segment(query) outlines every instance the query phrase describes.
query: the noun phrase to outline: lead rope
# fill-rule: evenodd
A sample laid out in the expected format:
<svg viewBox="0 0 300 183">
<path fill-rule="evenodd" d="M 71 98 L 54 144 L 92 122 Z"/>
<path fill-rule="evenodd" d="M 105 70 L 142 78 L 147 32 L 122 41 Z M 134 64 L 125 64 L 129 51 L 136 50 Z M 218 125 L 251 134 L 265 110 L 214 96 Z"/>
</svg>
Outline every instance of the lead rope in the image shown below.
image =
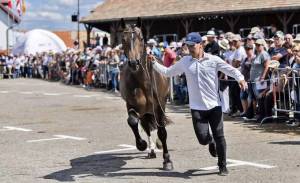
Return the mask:
<svg viewBox="0 0 300 183">
<path fill-rule="evenodd" d="M 154 100 L 154 91 L 151 76 L 150 78 L 150 74 L 149 72 L 147 60 L 146 61 L 146 70 L 143 66 L 143 64 L 141 64 L 142 69 L 145 71 L 148 78 L 150 80 L 151 90 L 152 99 Z M 164 122 L 163 126 L 159 124 L 157 118 L 155 114 L 155 109 L 154 102 L 152 102 L 152 108 L 155 121 L 155 122 L 158 127 L 165 127 L 165 123 Z M 152 76 L 154 85 L 156 92 L 157 95 L 158 91 L 156 81 L 154 77 L 153 78 L 154 73 L 153 69 L 151 75 Z M 166 117 L 165 111 L 163 109 L 161 105 L 161 103 L 158 97 L 157 96 L 157 100 L 160 107 L 163 113 L 164 117 Z M 156 57 L 155 59 L 157 60 Z"/>
</svg>

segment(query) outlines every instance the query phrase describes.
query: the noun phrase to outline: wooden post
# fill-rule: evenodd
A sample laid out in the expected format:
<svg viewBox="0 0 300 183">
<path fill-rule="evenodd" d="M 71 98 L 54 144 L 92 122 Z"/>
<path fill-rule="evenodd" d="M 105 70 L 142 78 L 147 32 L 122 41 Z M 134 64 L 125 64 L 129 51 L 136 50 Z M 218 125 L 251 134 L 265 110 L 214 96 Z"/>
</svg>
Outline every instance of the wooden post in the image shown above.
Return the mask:
<svg viewBox="0 0 300 183">
<path fill-rule="evenodd" d="M 235 28 L 235 26 L 239 20 L 240 18 L 240 16 L 235 17 L 231 16 L 227 16 L 229 17 L 226 17 L 226 21 L 229 26 L 231 32 L 234 32 Z"/>
<path fill-rule="evenodd" d="M 151 29 L 154 22 L 152 19 L 152 21 L 150 20 L 151 21 L 147 21 L 144 23 L 146 32 L 146 39 L 149 40 L 150 38 Z"/>
<path fill-rule="evenodd" d="M 88 24 L 84 24 L 85 27 L 87 32 L 87 46 L 90 47 L 90 35 L 92 30 L 92 26 Z"/>
<path fill-rule="evenodd" d="M 115 45 L 116 47 L 117 41 L 117 34 L 119 27 L 119 23 L 115 22 L 113 22 L 110 27 L 110 43 L 111 41 L 110 45 L 114 47 Z"/>
<path fill-rule="evenodd" d="M 286 12 L 281 15 L 283 16 L 281 16 L 278 14 L 276 15 L 279 20 L 283 26 L 283 31 L 284 33 L 288 33 L 288 25 L 294 16 L 295 13 L 294 12 L 292 13 L 288 16 L 288 15 Z"/>
<path fill-rule="evenodd" d="M 193 20 L 194 19 L 190 19 L 184 18 L 186 19 L 182 19 L 181 22 L 184 28 L 186 35 L 189 33 Z"/>
</svg>

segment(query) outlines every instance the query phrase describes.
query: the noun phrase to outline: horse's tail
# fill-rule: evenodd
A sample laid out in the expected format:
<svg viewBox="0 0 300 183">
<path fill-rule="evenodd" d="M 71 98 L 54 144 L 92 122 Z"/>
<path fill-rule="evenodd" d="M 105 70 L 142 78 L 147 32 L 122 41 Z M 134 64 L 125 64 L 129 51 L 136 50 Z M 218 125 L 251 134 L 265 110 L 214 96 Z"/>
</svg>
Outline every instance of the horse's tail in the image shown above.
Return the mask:
<svg viewBox="0 0 300 183">
<path fill-rule="evenodd" d="M 164 114 L 164 116 L 162 118 L 162 124 L 157 121 L 157 117 L 156 119 L 153 114 L 145 114 L 142 119 L 141 121 L 141 125 L 145 130 L 148 129 L 151 131 L 153 131 L 157 129 L 160 125 L 165 127 L 173 123 L 174 123 L 171 119 Z"/>
</svg>

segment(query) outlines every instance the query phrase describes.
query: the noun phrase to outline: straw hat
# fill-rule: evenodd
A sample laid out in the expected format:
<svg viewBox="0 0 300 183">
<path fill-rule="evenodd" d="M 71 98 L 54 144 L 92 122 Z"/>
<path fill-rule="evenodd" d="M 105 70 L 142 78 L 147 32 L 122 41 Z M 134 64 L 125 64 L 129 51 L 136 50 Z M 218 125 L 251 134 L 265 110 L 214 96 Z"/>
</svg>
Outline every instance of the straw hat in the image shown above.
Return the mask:
<svg viewBox="0 0 300 183">
<path fill-rule="evenodd" d="M 279 67 L 280 63 L 279 61 L 275 60 L 271 60 L 269 64 L 269 68 L 271 68 L 275 69 Z"/>
<path fill-rule="evenodd" d="M 228 50 L 229 48 L 229 41 L 226 39 L 222 39 L 224 40 L 219 41 L 218 45 L 219 43 L 219 47 L 220 47 L 225 50 Z"/>
</svg>

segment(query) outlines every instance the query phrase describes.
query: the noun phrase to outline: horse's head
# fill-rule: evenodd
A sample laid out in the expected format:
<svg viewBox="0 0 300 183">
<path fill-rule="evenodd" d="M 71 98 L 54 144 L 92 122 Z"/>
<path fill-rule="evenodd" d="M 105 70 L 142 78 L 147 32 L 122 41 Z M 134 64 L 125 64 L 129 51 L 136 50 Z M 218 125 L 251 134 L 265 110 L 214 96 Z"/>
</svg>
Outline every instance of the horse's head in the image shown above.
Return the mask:
<svg viewBox="0 0 300 183">
<path fill-rule="evenodd" d="M 130 68 L 134 71 L 138 71 L 140 67 L 138 66 L 142 63 L 141 62 L 144 52 L 144 42 L 142 33 L 141 28 L 141 20 L 139 17 L 136 25 L 126 25 L 124 19 L 121 19 L 121 25 L 123 29 L 122 43 L 124 51 L 125 54 L 128 60 L 128 64 Z"/>
</svg>

